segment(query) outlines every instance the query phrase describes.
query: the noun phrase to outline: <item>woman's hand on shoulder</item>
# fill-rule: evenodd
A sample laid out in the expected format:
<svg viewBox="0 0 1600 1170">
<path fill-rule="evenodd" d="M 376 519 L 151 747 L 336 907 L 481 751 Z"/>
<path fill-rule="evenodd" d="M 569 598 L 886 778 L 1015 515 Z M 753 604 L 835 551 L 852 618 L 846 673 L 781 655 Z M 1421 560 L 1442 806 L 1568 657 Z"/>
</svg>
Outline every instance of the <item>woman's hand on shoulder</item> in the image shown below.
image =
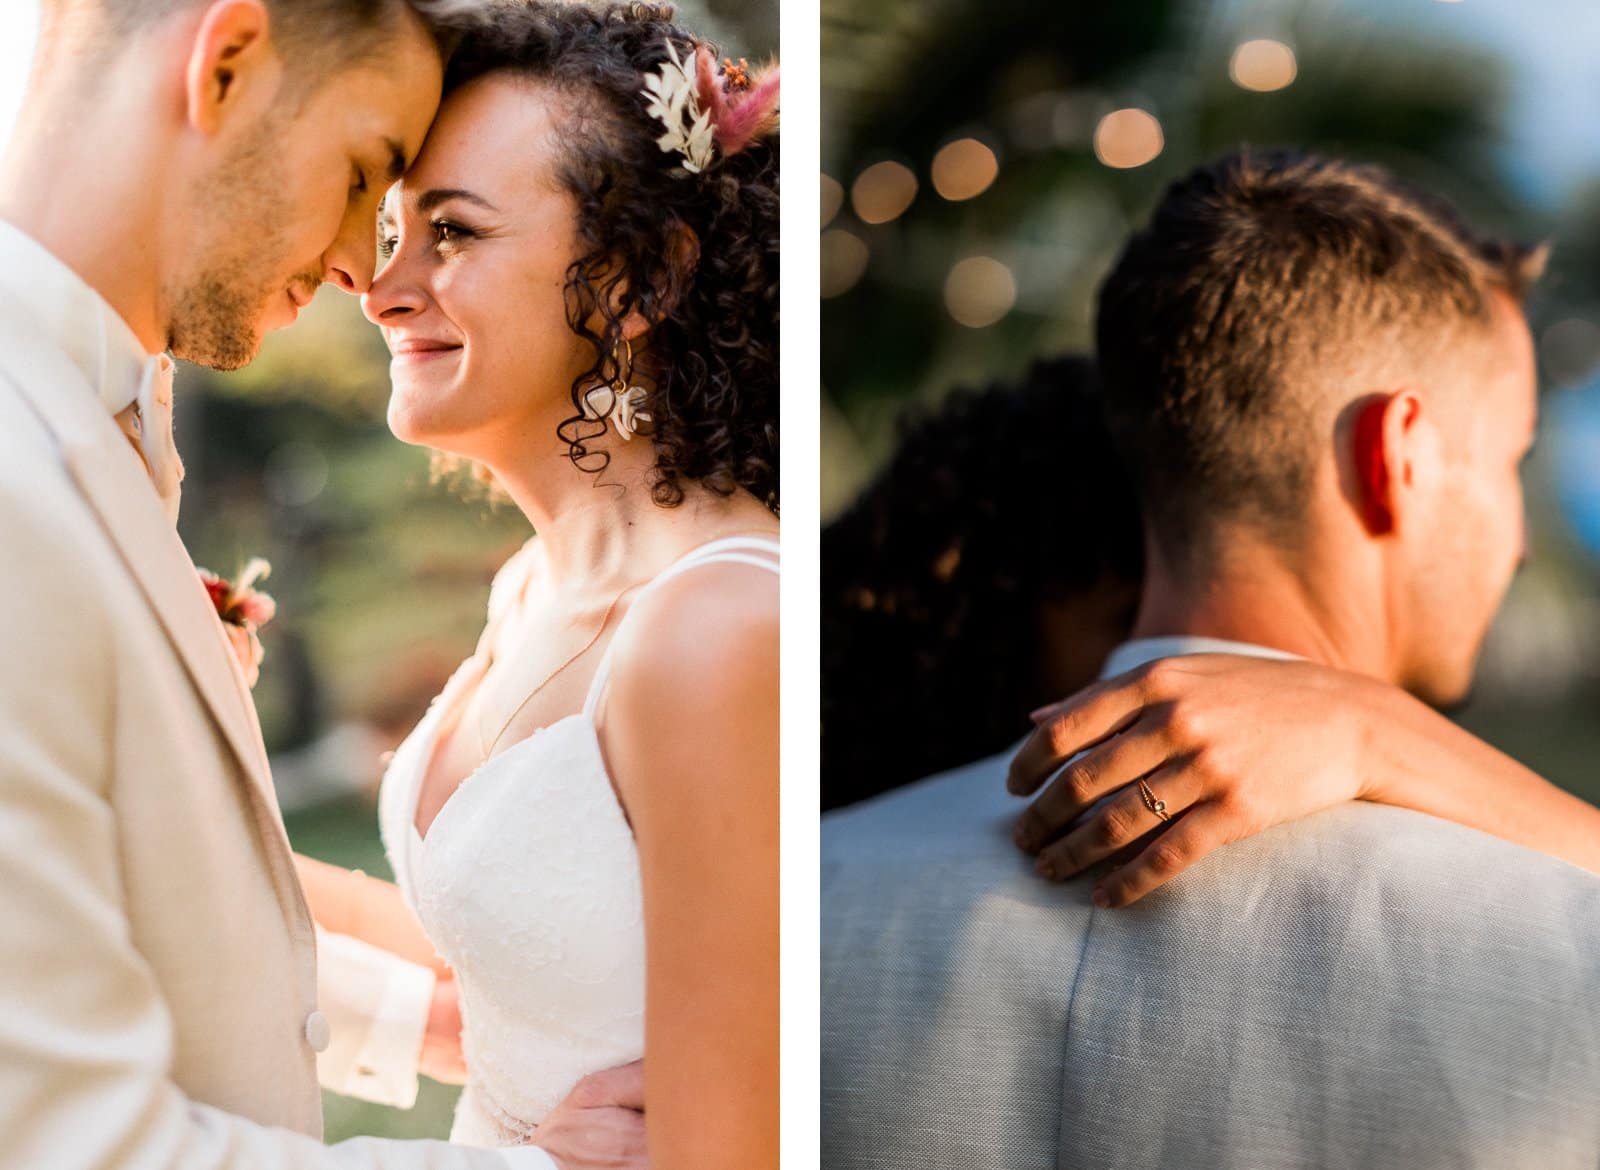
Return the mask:
<svg viewBox="0 0 1600 1170">
<path fill-rule="evenodd" d="M 1372 729 L 1398 704 L 1416 704 L 1403 692 L 1368 677 L 1307 662 L 1226 655 L 1198 655 L 1163 659 L 1088 688 L 1070 699 L 1035 713 L 1036 728 L 1012 761 L 1007 787 L 1016 795 L 1040 794 L 1018 820 L 1014 837 L 1044 877 L 1063 881 L 1142 842 L 1142 850 L 1101 879 L 1093 894 L 1097 905 L 1120 907 L 1134 902 L 1223 845 L 1345 801 L 1373 797 Z"/>
</svg>

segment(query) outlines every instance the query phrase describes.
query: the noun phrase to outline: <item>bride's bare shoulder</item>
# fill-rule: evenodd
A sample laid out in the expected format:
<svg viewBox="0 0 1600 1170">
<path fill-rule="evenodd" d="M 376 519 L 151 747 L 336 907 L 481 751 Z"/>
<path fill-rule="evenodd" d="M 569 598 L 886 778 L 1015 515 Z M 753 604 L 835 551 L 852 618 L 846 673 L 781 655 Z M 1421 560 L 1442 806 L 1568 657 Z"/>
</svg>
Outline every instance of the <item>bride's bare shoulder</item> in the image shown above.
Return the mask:
<svg viewBox="0 0 1600 1170">
<path fill-rule="evenodd" d="M 612 652 L 611 711 L 616 715 L 641 702 L 658 711 L 684 703 L 717 702 L 719 696 L 741 706 L 745 697 L 740 688 L 757 682 L 764 671 L 776 669 L 779 625 L 779 578 L 772 570 L 742 562 L 714 562 L 692 567 L 642 594 L 620 631 Z"/>
</svg>

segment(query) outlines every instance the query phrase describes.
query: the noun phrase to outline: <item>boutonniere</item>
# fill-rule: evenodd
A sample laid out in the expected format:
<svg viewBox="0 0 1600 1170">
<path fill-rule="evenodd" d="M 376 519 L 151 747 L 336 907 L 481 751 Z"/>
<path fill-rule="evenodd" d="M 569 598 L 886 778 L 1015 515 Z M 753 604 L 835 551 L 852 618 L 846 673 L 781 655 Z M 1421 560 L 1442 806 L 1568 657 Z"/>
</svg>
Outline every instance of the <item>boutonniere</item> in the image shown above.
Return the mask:
<svg viewBox="0 0 1600 1170">
<path fill-rule="evenodd" d="M 204 568 L 198 569 L 200 580 L 205 587 L 249 685 L 253 688 L 257 681 L 264 652 L 257 635 L 260 628 L 272 620 L 276 613 L 276 603 L 271 596 L 256 589 L 256 584 L 270 575 L 271 566 L 264 558 L 250 559 L 234 583 Z"/>
</svg>

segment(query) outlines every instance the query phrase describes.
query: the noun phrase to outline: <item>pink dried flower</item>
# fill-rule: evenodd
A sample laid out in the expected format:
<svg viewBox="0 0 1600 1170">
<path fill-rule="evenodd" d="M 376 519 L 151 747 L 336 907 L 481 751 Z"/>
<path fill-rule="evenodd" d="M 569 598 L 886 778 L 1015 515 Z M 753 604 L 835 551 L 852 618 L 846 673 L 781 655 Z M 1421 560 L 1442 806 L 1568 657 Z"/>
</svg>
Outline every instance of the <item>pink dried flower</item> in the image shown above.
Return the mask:
<svg viewBox="0 0 1600 1170">
<path fill-rule="evenodd" d="M 736 154 L 753 142 L 777 130 L 780 87 L 779 66 L 773 61 L 750 77 L 743 62 L 719 75 L 714 55 L 708 46 L 702 45 L 696 49 L 696 85 L 700 107 L 708 113 L 715 141 L 724 158 Z"/>
</svg>

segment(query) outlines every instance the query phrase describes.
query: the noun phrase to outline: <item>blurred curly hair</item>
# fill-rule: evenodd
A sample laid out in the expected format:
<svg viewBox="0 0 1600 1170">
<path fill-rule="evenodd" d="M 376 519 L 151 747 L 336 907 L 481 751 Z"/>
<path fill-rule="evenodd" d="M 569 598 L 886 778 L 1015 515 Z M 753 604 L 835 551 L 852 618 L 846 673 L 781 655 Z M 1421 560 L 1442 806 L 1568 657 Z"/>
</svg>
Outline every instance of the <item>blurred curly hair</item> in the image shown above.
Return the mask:
<svg viewBox="0 0 1600 1170">
<path fill-rule="evenodd" d="M 1040 618 L 1044 605 L 1096 589 L 1107 579 L 1136 584 L 1143 574 L 1141 522 L 1125 470 L 1109 442 L 1091 360 L 1070 356 L 1036 361 L 1019 380 L 951 394 L 937 408 L 906 415 L 893 459 L 848 510 L 824 528 L 821 544 L 822 804 L 826 811 L 1002 750 L 1022 736 L 1030 709 L 1063 696 L 1041 690 Z"/>
<path fill-rule="evenodd" d="M 650 490 L 657 505 L 677 506 L 691 483 L 726 497 L 744 489 L 778 512 L 778 235 L 779 183 L 777 134 L 758 139 L 698 173 L 688 173 L 656 143 L 663 127 L 646 113 L 645 77 L 669 62 L 668 45 L 691 63 L 702 40 L 675 23 L 671 5 L 547 3 L 498 3 L 458 41 L 447 69 L 446 93 L 489 74 L 511 74 L 547 86 L 563 100 L 566 123 L 557 178 L 576 200 L 579 255 L 568 270 L 565 289 L 569 327 L 594 344 L 595 362 L 570 388 L 574 413 L 557 428 L 575 466 L 599 475 L 610 457 L 591 445 L 605 433 L 606 421 L 585 416 L 585 394 L 617 377 L 616 353 L 625 318 L 637 311 L 651 326 L 636 363 L 649 377 L 650 438 L 657 456 Z"/>
</svg>

